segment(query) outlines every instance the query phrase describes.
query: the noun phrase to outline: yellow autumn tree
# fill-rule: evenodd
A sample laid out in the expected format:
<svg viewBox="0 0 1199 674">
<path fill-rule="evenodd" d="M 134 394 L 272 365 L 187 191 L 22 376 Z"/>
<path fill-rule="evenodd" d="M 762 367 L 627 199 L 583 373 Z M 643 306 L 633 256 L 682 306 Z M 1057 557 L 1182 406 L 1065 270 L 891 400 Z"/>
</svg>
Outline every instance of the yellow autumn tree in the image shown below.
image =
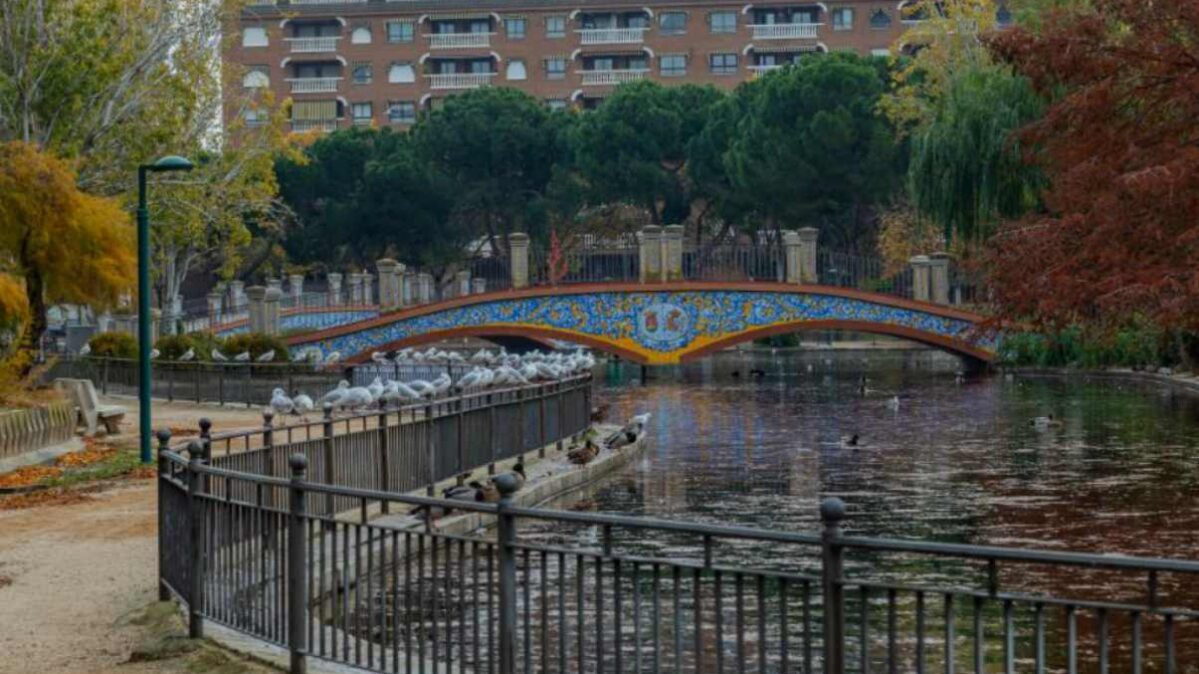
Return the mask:
<svg viewBox="0 0 1199 674">
<path fill-rule="evenodd" d="M 132 287 L 137 272 L 130 218 L 116 201 L 87 194 L 77 189 L 75 172 L 69 163 L 38 150 L 34 145 L 19 140 L 0 144 L 0 270 L 0 296 L 11 296 L 15 286 L 24 289 L 24 318 L 16 350 L 28 353 L 35 351 L 46 329 L 46 308 L 50 303 L 65 302 L 103 306 L 113 304 L 120 293 Z"/>
</svg>

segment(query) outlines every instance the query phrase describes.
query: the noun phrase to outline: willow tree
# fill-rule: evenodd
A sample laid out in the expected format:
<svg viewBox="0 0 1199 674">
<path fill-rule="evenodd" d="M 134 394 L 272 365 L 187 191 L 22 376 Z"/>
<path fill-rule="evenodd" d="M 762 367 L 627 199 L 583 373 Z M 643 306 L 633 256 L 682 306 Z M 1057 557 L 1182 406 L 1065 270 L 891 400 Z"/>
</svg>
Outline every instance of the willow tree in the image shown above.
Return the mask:
<svg viewBox="0 0 1199 674">
<path fill-rule="evenodd" d="M 937 102 L 930 121 L 912 135 L 908 180 L 909 192 L 916 211 L 942 229 L 945 240 L 969 247 L 977 246 L 991 234 L 998 220 L 1018 217 L 1037 207 L 1044 183 L 1040 169 L 1026 161 L 1025 152 L 1014 132 L 1042 115 L 1043 103 L 1025 78 L 1015 75 L 1005 67 L 992 65 L 956 72 Z"/>
</svg>

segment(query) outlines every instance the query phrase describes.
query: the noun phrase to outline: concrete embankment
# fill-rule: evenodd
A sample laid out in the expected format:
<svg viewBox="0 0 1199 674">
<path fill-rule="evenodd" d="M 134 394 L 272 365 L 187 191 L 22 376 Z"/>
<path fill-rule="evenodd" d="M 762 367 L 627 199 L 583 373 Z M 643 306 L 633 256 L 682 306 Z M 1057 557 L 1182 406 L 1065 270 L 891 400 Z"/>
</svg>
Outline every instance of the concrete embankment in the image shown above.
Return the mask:
<svg viewBox="0 0 1199 674">
<path fill-rule="evenodd" d="M 1005 368 L 1005 372 L 1021 377 L 1066 379 L 1084 382 L 1127 382 L 1150 386 L 1164 387 L 1170 390 L 1199 396 L 1199 375 L 1188 373 L 1171 373 L 1140 371 L 1122 368 L 1113 368 L 1101 370 L 1077 370 L 1066 368 L 1049 368 L 1013 367 Z"/>
</svg>

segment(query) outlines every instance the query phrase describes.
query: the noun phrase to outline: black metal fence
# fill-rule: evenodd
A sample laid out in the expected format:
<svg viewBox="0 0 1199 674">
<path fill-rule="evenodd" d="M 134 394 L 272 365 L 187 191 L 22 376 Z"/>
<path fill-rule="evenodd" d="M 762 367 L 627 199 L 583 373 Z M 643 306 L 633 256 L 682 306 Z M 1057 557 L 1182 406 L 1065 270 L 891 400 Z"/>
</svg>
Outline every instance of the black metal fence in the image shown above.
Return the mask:
<svg viewBox="0 0 1199 674">
<path fill-rule="evenodd" d="M 510 503 L 449 502 L 377 489 L 323 483 L 319 455 L 302 446 L 283 473 L 279 448 L 268 475 L 254 463 L 205 462 L 202 447 L 189 462 L 175 450 L 160 452 L 162 586 L 188 602 L 194 636 L 206 618 L 291 650 L 295 672 L 309 656 L 380 672 L 717 672 L 794 673 L 941 672 L 1181 672 L 1199 660 L 1196 562 L 910 541 L 847 535 L 844 505 L 834 499 L 821 505 L 822 531 L 797 533 L 520 507 Z M 389 515 L 415 506 L 453 507 L 495 521 L 495 533 L 457 535 Z M 935 570 L 920 583 L 906 580 L 916 569 Z"/>
</svg>

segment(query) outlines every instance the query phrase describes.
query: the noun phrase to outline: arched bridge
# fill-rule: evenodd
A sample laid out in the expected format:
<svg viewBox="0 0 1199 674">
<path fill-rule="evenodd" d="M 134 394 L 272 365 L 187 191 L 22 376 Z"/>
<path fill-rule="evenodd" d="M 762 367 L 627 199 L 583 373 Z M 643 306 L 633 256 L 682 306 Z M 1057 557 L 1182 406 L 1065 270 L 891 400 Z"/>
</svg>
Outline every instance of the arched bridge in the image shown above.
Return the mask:
<svg viewBox="0 0 1199 674">
<path fill-rule="evenodd" d="M 982 316 L 943 306 L 847 288 L 779 283 L 686 281 L 666 283 L 600 283 L 503 291 L 472 295 L 402 310 L 288 339 L 293 347 L 314 346 L 326 354 L 337 351 L 353 362 L 365 360 L 372 351 L 390 350 L 458 337 L 558 339 L 582 344 L 641 363 L 655 365 L 687 361 L 736 344 L 763 337 L 806 330 L 848 330 L 902 337 L 982 362 L 994 361 L 997 345 L 994 337 L 974 335 Z"/>
</svg>

